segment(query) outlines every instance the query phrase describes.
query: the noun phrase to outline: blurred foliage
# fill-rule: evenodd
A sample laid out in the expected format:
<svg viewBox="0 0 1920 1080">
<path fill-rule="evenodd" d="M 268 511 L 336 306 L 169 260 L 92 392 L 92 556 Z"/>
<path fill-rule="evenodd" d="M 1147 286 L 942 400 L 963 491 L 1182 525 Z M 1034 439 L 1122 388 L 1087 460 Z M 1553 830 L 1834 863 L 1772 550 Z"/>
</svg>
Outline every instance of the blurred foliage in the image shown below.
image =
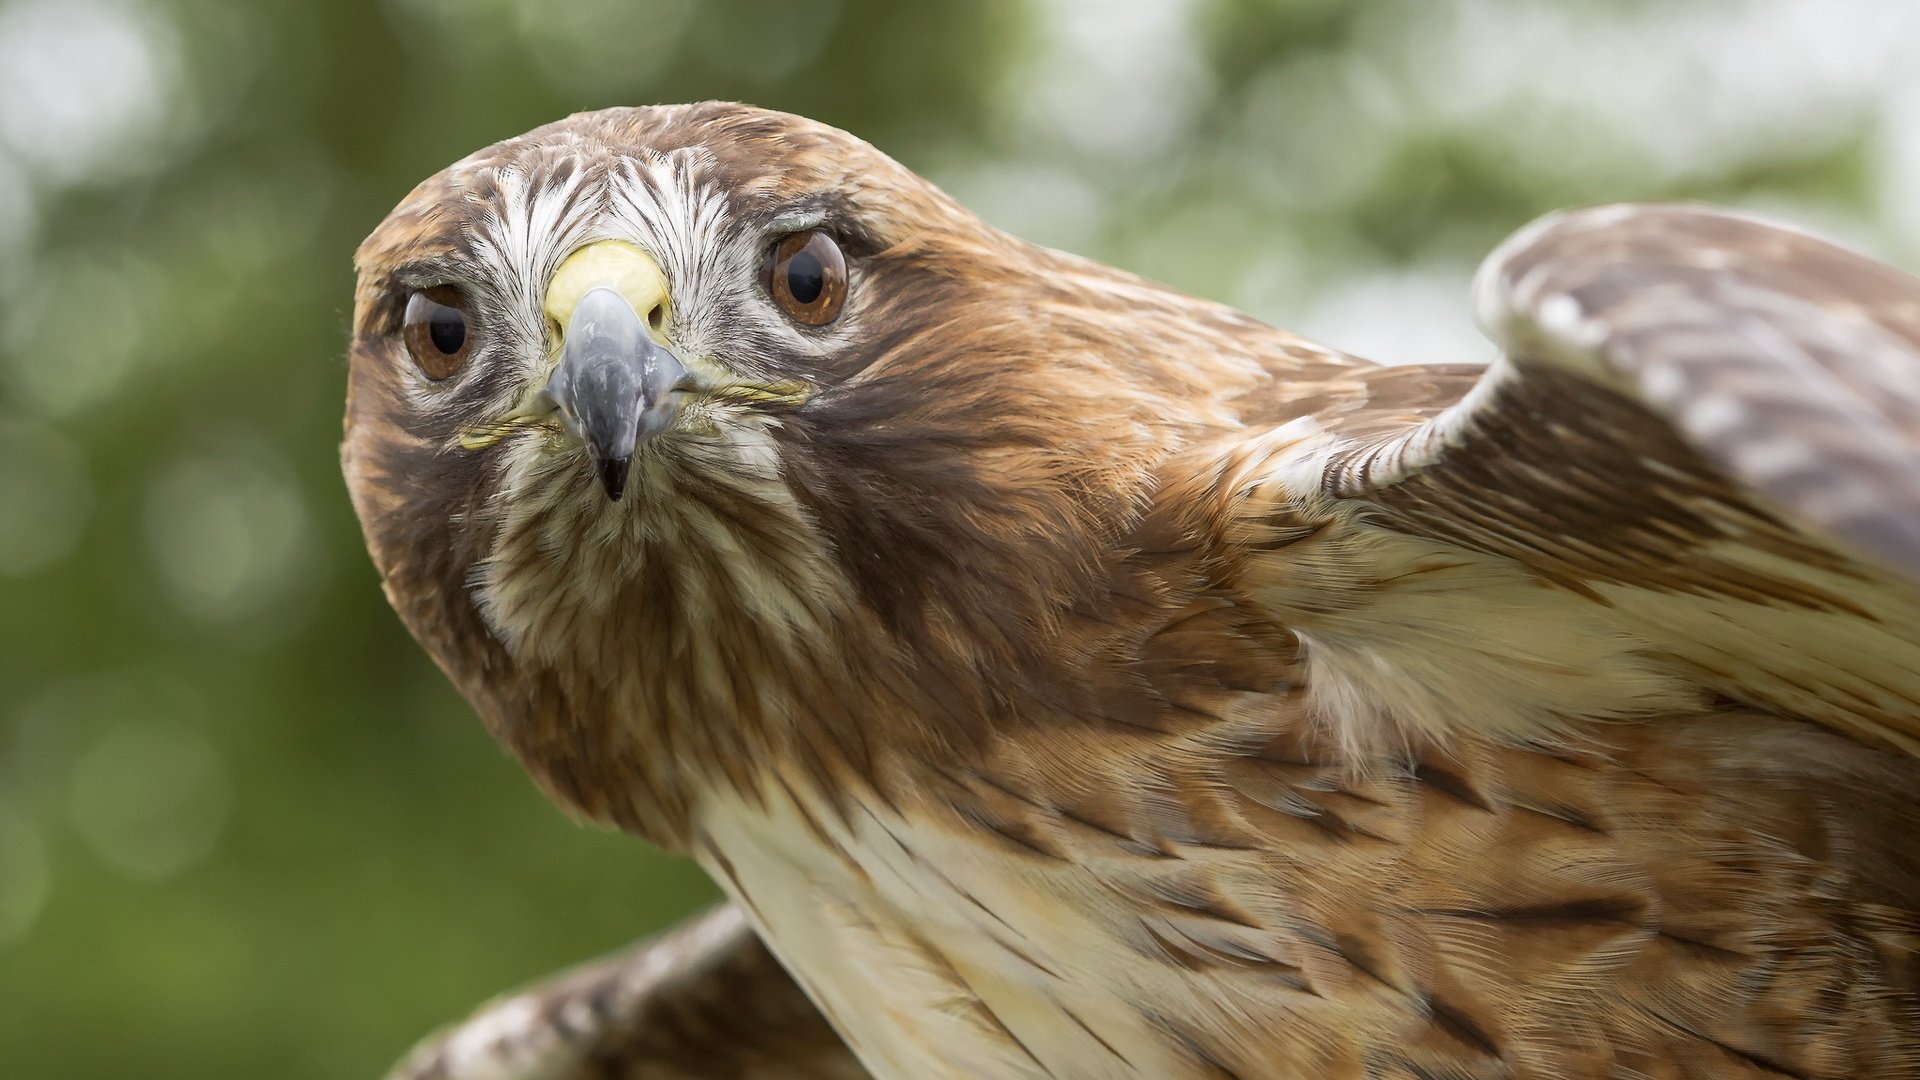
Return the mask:
<svg viewBox="0 0 1920 1080">
<path fill-rule="evenodd" d="M 687 864 L 562 819 L 495 747 L 385 608 L 346 502 L 335 460 L 354 245 L 414 183 L 472 149 L 573 111 L 610 104 L 726 97 L 802 112 L 858 132 L 946 186 L 997 224 L 1231 302 L 1360 352 L 1427 360 L 1484 357 L 1465 320 L 1464 284 L 1478 255 L 1533 214 L 1573 202 L 1673 196 L 1711 198 L 1783 213 L 1899 258 L 1920 243 L 1920 10 L 1907 3 L 1327 0 L 989 0 L 935 5 L 884 1 L 346 0 L 324 4 L 247 5 L 235 0 L 0 0 L 0 1073 L 25 1077 L 343 1077 L 375 1075 L 414 1039 L 492 994 L 661 926 L 715 895 Z"/>
</svg>

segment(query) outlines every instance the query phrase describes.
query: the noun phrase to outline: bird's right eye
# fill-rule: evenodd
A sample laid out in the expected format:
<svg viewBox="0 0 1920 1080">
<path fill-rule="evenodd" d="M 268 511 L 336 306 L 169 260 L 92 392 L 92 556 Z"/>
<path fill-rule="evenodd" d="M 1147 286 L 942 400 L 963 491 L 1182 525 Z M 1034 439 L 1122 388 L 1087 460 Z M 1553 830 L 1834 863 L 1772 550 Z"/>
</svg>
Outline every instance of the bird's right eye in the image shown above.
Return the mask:
<svg viewBox="0 0 1920 1080">
<path fill-rule="evenodd" d="M 473 322 L 465 299 L 456 287 L 442 285 L 414 292 L 408 300 L 402 322 L 402 337 L 415 364 L 427 378 L 437 381 L 450 377 L 463 365 L 473 346 Z"/>
</svg>

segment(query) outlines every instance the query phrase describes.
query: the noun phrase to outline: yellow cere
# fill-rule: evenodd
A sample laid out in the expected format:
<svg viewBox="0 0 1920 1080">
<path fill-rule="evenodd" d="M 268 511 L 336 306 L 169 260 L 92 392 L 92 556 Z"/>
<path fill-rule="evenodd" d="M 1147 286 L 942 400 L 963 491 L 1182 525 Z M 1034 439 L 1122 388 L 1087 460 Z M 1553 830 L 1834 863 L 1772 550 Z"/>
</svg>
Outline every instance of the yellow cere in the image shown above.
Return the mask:
<svg viewBox="0 0 1920 1080">
<path fill-rule="evenodd" d="M 644 321 L 656 306 L 664 316 L 670 314 L 667 282 L 656 261 L 638 246 L 622 241 L 599 241 L 576 250 L 560 264 L 549 283 L 544 304 L 545 315 L 564 330 L 581 298 L 594 288 L 611 288 L 624 298 Z M 498 420 L 461 427 L 456 442 L 461 449 L 475 451 L 492 447 L 523 426 L 546 419 L 552 410 L 535 408 L 526 401 Z M 707 394 L 716 401 L 801 404 L 810 396 L 804 384 L 790 380 L 766 384 L 722 382 Z M 650 326 L 651 334 L 665 346 L 660 326 Z M 688 361 L 698 367 L 699 359 Z"/>
<path fill-rule="evenodd" d="M 544 306 L 545 314 L 564 330 L 580 300 L 588 291 L 603 287 L 611 289 L 628 301 L 636 314 L 646 321 L 657 306 L 665 316 L 670 314 L 670 300 L 666 279 L 654 258 L 637 246 L 623 241 L 599 241 L 576 250 L 561 263 L 549 283 Z M 653 336 L 664 344 L 660 331 L 667 321 L 663 318 L 649 327 Z"/>
</svg>

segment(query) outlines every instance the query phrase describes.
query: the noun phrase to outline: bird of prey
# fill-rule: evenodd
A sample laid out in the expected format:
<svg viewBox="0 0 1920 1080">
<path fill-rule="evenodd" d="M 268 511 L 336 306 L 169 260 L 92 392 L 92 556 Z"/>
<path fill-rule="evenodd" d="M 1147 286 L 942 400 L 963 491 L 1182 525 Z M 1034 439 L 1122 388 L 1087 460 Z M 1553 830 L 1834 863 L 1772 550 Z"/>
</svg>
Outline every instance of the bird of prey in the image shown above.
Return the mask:
<svg viewBox="0 0 1920 1080">
<path fill-rule="evenodd" d="M 711 102 L 581 114 L 475 153 L 417 187 L 361 246 L 343 465 L 386 595 L 412 632 L 546 793 L 566 809 L 697 859 L 731 900 L 695 926 L 499 1003 L 419 1050 L 395 1075 L 414 1077 L 1144 1077 L 1461 1078 L 1902 1077 L 1920 1073 L 1920 279 L 1800 232 L 1701 207 L 1619 206 L 1566 212 L 1526 227 L 1489 257 L 1473 290 L 1478 317 L 1503 352 L 1492 366 L 1377 367 L 1123 272 L 1008 237 L 863 141 L 809 119 Z"/>
</svg>

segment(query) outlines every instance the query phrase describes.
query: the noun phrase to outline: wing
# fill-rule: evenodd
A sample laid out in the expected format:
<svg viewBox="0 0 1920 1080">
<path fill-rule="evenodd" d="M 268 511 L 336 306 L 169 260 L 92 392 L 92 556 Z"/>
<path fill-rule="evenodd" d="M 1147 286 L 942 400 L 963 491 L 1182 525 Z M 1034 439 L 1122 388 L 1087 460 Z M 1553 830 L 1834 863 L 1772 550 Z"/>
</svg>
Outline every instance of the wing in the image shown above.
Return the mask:
<svg viewBox="0 0 1920 1080">
<path fill-rule="evenodd" d="M 1920 283 L 1807 237 L 1700 210 L 1645 208 L 1569 214 L 1528 230 L 1494 257 L 1481 279 L 1482 310 L 1506 354 L 1492 368 L 1338 368 L 1322 382 L 1277 378 L 1236 415 L 1304 418 L 1194 448 L 1169 462 L 1114 574 L 1116 603 L 1100 624 L 1138 626 L 1083 724 L 1036 725 L 1004 736 L 987 766 L 955 783 L 956 830 L 1001 837 L 1029 880 L 1058 880 L 1047 904 L 1000 903 L 992 913 L 1030 941 L 1088 941 L 1087 919 L 1121 946 L 1067 957 L 1105 970 L 1091 985 L 1150 987 L 1140 1024 L 1102 1033 L 1117 1046 L 1141 1027 L 1236 1075 L 1825 1077 L 1915 1075 L 1920 1011 L 1920 859 L 1911 839 L 1920 775 L 1920 618 L 1910 542 L 1918 516 L 1903 471 L 1915 455 L 1920 352 L 1908 307 Z M 926 865 L 966 865 L 977 853 L 920 849 Z M 1096 1000 L 1074 1015 L 1126 1014 Z"/>
<path fill-rule="evenodd" d="M 454 1028 L 425 1042 L 391 1073 L 388 1080 L 567 1080 L 571 1078 L 630 1076 L 665 1079 L 717 1076 L 809 1080 L 860 1080 L 868 1074 L 748 926 L 738 910 L 728 904 L 658 938 L 489 1004 Z"/>
<path fill-rule="evenodd" d="M 1462 723 L 1527 739 L 1560 721 L 1686 713 L 1726 699 L 1816 721 L 1861 740 L 1920 754 L 1920 309 L 1920 279 L 1810 236 L 1730 214 L 1679 206 L 1619 206 L 1554 215 L 1514 236 L 1485 263 L 1476 284 L 1477 313 L 1504 353 L 1460 400 L 1436 414 L 1395 393 L 1411 382 L 1405 368 L 1375 371 L 1370 409 L 1328 422 L 1296 421 L 1237 448 L 1221 469 L 1233 484 L 1232 537 L 1246 588 L 1299 634 L 1320 689 L 1318 709 L 1352 743 L 1389 733 L 1439 735 Z"/>
</svg>

